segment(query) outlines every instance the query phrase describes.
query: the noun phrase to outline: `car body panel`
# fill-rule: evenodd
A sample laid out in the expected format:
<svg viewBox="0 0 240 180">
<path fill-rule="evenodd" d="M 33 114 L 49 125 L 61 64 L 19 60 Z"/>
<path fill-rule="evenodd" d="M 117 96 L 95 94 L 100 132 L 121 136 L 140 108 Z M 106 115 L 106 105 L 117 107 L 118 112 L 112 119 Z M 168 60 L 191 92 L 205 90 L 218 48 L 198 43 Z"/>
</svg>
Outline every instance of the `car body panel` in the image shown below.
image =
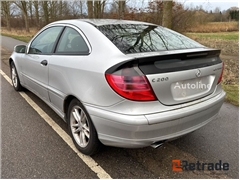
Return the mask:
<svg viewBox="0 0 240 180">
<path fill-rule="evenodd" d="M 60 91 L 67 96 L 68 95 L 72 95 L 79 98 L 83 103 L 86 102 L 90 104 L 93 104 L 97 106 L 110 106 L 114 104 L 123 100 L 123 98 L 115 95 L 115 94 L 108 86 L 103 73 L 96 72 L 90 69 L 92 62 L 89 57 L 83 56 L 72 56 L 67 62 L 65 56 L 55 55 L 49 63 L 49 87 L 55 91 L 55 92 Z M 50 99 L 53 100 L 52 98 L 53 94 L 50 92 Z M 66 97 L 63 97 L 59 94 L 58 96 L 64 99 Z M 99 94 L 104 94 L 100 97 Z M 64 103 L 60 103 L 59 105 Z"/>
<path fill-rule="evenodd" d="M 52 58 L 48 56 L 50 55 L 40 55 L 30 54 L 26 54 L 22 57 L 24 60 L 24 65 L 22 71 L 22 73 L 25 85 L 26 86 L 32 90 L 44 99 L 48 101 L 49 100 L 48 91 L 48 66 L 44 66 L 40 63 L 44 60 L 49 60 L 47 59 Z"/>
</svg>

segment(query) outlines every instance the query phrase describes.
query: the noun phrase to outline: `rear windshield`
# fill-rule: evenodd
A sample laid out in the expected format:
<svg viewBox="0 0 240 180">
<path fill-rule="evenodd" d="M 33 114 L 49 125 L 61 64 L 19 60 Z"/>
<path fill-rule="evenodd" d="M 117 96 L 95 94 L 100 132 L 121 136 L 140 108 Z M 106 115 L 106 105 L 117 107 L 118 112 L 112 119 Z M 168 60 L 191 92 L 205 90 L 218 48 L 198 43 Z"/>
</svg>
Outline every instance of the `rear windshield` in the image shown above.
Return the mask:
<svg viewBox="0 0 240 180">
<path fill-rule="evenodd" d="M 169 50 L 187 49 L 205 47 L 200 44 L 187 37 L 169 29 L 163 27 L 151 25 L 137 24 L 114 24 L 112 25 L 105 25 L 97 27 L 108 39 L 112 41 L 115 46 L 125 54 L 133 53 L 146 52 L 152 52 Z"/>
</svg>

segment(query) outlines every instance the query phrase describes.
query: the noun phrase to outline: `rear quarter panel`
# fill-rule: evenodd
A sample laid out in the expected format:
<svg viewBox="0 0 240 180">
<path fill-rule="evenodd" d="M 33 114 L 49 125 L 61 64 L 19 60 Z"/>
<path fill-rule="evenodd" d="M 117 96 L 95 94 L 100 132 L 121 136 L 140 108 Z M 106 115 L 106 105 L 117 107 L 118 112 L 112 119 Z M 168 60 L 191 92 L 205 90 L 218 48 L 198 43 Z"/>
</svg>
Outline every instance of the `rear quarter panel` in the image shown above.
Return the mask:
<svg viewBox="0 0 240 180">
<path fill-rule="evenodd" d="M 84 34 L 90 45 L 91 50 L 89 55 L 53 55 L 49 63 L 49 86 L 52 92 L 50 92 L 50 96 L 51 101 L 59 101 L 57 102 L 51 102 L 54 103 L 61 104 L 59 98 L 63 100 L 66 96 L 71 95 L 75 96 L 81 101 L 86 104 L 105 107 L 107 106 L 111 106 L 123 100 L 123 98 L 116 94 L 110 87 L 107 82 L 105 78 L 105 74 L 106 70 L 117 63 L 133 58 L 128 57 L 121 52 L 96 28 L 88 23 L 80 21 L 74 25 Z"/>
</svg>

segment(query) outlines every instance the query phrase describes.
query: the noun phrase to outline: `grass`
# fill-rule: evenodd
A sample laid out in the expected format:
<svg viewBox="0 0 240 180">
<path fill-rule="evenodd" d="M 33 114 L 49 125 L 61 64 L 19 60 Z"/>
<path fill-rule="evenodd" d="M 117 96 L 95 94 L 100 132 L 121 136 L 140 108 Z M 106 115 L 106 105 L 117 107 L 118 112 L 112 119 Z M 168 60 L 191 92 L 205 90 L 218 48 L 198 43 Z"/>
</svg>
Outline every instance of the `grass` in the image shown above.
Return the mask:
<svg viewBox="0 0 240 180">
<path fill-rule="evenodd" d="M 227 99 L 225 100 L 236 106 L 239 106 L 239 85 L 222 85 L 223 89 L 225 90 L 227 94 L 225 99 Z"/>
<path fill-rule="evenodd" d="M 11 31 L 8 31 L 6 28 L 2 27 L 1 27 L 1 35 L 11 37 L 15 39 L 17 39 L 21 41 L 28 42 L 32 39 L 32 38 L 38 31 L 38 29 L 36 28 L 30 28 L 30 32 L 27 32 L 23 29 L 13 29 L 13 27 Z"/>
<path fill-rule="evenodd" d="M 187 29 L 186 28 L 186 32 L 195 32 L 204 33 L 221 32 L 228 32 L 239 31 L 239 22 L 235 21 L 232 21 L 228 22 L 213 22 L 201 24 L 196 25 Z"/>
<path fill-rule="evenodd" d="M 26 42 L 26 43 L 30 41 L 32 37 L 33 36 L 22 36 L 12 35 L 8 33 L 1 33 L 1 35 L 11 37 L 18 40 Z"/>
<path fill-rule="evenodd" d="M 209 47 L 222 50 L 221 51 L 221 54 L 224 55 L 231 55 L 238 56 L 239 54 L 239 32 L 222 32 L 218 33 L 185 33 L 185 35 L 206 46 Z"/>
<path fill-rule="evenodd" d="M 210 39 L 221 40 L 237 40 L 238 42 L 239 38 L 239 32 L 220 32 L 216 33 L 186 33 L 186 35 L 193 38 L 193 39 L 200 38 Z"/>
</svg>

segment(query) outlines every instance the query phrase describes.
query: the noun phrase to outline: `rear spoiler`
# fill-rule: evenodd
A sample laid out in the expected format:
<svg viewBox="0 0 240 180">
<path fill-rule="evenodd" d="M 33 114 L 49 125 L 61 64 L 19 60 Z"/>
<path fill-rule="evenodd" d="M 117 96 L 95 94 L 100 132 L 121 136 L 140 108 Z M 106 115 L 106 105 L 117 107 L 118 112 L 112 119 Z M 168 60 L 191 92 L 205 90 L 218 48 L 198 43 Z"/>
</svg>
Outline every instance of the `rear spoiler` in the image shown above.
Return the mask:
<svg viewBox="0 0 240 180">
<path fill-rule="evenodd" d="M 171 54 L 156 56 L 146 57 L 142 57 L 138 58 L 138 63 L 139 67 L 143 72 L 145 74 L 150 74 L 163 73 L 179 71 L 201 68 L 217 64 L 222 63 L 221 59 L 219 57 L 221 51 L 219 50 L 212 49 L 210 50 L 194 52 L 187 53 L 189 52 L 175 54 Z"/>
<path fill-rule="evenodd" d="M 169 54 L 157 55 L 149 56 L 133 57 L 133 59 L 122 62 L 115 65 L 107 70 L 106 73 L 112 73 L 116 71 L 125 67 L 131 67 L 134 65 L 138 65 L 140 69 L 145 75 L 149 74 L 164 73 L 178 71 L 186 70 L 191 69 L 195 69 L 210 66 L 216 64 L 222 63 L 221 59 L 219 57 L 221 51 L 220 50 L 212 49 L 207 49 L 209 50 L 204 50 L 192 52 L 182 52 L 173 54 Z"/>
</svg>

